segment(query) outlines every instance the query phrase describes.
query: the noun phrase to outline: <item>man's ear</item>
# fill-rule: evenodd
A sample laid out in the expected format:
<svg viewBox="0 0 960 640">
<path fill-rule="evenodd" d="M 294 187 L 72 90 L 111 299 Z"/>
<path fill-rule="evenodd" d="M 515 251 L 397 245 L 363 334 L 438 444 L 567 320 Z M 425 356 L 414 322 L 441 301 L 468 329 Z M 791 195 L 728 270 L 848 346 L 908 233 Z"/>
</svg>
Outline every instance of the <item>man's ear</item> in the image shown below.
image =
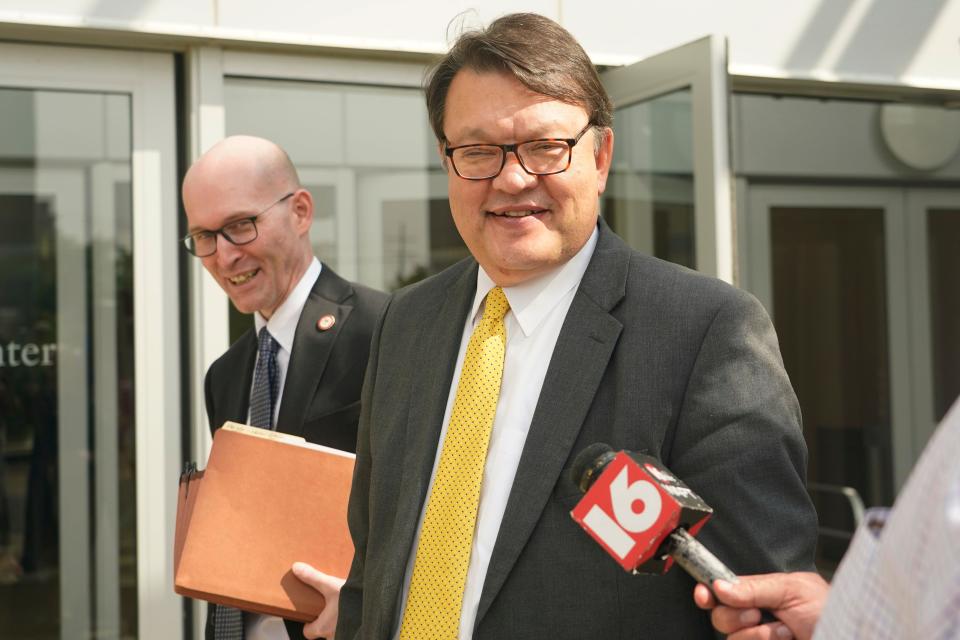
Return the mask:
<svg viewBox="0 0 960 640">
<path fill-rule="evenodd" d="M 314 204 L 311 193 L 306 188 L 298 188 L 291 197 L 291 206 L 294 216 L 295 227 L 299 235 L 303 235 L 308 233 L 313 221 L 314 213 Z"/>
<path fill-rule="evenodd" d="M 605 127 L 603 130 L 603 138 L 599 149 L 595 155 L 598 174 L 598 195 L 602 194 L 605 190 L 609 171 L 612 163 L 614 143 L 614 133 L 611 127 Z"/>
</svg>

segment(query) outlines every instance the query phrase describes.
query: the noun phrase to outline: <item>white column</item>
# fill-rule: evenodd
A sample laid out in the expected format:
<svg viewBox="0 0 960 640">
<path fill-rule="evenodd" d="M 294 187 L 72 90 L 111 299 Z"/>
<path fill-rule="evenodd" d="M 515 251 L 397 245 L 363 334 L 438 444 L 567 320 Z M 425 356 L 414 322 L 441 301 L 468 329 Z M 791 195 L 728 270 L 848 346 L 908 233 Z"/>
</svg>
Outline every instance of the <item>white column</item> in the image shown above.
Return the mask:
<svg viewBox="0 0 960 640">
<path fill-rule="evenodd" d="M 91 211 L 92 310 L 93 320 L 92 332 L 94 388 L 94 473 L 95 483 L 94 516 L 96 576 L 96 626 L 98 635 L 107 638 L 120 636 L 120 574 L 118 445 L 119 431 L 118 407 L 117 278 L 116 212 L 115 189 L 124 172 L 129 184 L 129 167 L 122 161 L 119 166 L 105 161 L 92 165 L 89 176 Z M 126 105 L 129 119 L 129 100 L 123 97 L 105 96 L 104 101 L 119 99 Z"/>
</svg>

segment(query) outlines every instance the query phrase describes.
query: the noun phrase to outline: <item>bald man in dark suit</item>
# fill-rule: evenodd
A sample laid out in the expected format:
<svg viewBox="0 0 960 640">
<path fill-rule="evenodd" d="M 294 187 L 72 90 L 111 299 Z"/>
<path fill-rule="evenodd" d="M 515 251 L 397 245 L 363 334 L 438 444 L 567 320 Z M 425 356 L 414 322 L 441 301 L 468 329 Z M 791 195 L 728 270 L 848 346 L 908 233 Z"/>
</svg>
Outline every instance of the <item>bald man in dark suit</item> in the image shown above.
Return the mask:
<svg viewBox="0 0 960 640">
<path fill-rule="evenodd" d="M 270 141 L 248 136 L 234 136 L 214 146 L 191 167 L 184 180 L 183 197 L 189 225 L 186 248 L 199 258 L 240 312 L 254 314 L 254 325 L 209 368 L 205 383 L 205 398 L 210 427 L 214 431 L 227 420 L 251 424 L 305 437 L 308 441 L 349 451 L 355 451 L 360 394 L 372 331 L 386 295 L 343 279 L 315 257 L 308 238 L 314 210 L 311 194 L 301 186 L 295 169 L 285 151 Z M 250 615 L 212 606 L 207 623 L 207 638 L 238 638 L 244 640 L 281 640 L 303 638 L 303 624 L 269 617 Z M 313 571 L 315 582 L 335 605 L 340 580 Z M 316 629 L 332 636 L 332 623 L 328 629 L 317 623 Z M 258 377 L 266 381 L 258 395 Z"/>
</svg>

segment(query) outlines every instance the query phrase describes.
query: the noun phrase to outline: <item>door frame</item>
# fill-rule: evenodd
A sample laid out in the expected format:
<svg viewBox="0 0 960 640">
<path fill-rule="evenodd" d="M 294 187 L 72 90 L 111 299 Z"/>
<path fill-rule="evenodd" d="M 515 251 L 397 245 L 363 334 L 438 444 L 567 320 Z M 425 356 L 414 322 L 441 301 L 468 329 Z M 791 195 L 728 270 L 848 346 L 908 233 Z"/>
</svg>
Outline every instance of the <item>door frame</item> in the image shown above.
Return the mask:
<svg viewBox="0 0 960 640">
<path fill-rule="evenodd" d="M 183 638 L 181 601 L 173 592 L 172 567 L 173 534 L 180 461 L 180 355 L 178 269 L 177 257 L 176 140 L 173 54 L 34 44 L 0 43 L 0 86 L 33 90 L 61 90 L 130 95 L 131 121 L 131 174 L 133 227 L 135 403 L 138 635 L 140 639 Z M 90 620 L 90 593 L 84 598 L 61 598 L 62 620 Z M 76 628 L 62 628 L 61 637 L 76 637 Z M 79 548 L 75 539 L 70 544 L 67 557 Z"/>
<path fill-rule="evenodd" d="M 930 410 L 926 413 L 917 413 L 914 432 L 914 449 L 918 457 L 936 428 L 934 399 L 933 360 L 933 342 L 930 313 L 930 296 L 927 211 L 931 207 L 960 208 L 960 189 L 934 188 L 907 188 L 904 197 L 904 209 L 907 220 L 906 240 L 909 259 L 908 266 L 907 283 L 911 297 L 911 308 L 921 310 L 923 315 L 910 325 L 911 355 L 914 361 L 912 381 L 916 397 Z"/>
<path fill-rule="evenodd" d="M 731 283 L 737 282 L 733 218 L 733 204 L 729 114 L 730 84 L 727 68 L 727 42 L 723 36 L 711 35 L 661 53 L 632 64 L 603 72 L 601 78 L 616 108 L 622 108 L 679 90 L 690 88 L 691 94 L 691 122 L 693 146 L 695 253 L 697 270 Z"/>
</svg>

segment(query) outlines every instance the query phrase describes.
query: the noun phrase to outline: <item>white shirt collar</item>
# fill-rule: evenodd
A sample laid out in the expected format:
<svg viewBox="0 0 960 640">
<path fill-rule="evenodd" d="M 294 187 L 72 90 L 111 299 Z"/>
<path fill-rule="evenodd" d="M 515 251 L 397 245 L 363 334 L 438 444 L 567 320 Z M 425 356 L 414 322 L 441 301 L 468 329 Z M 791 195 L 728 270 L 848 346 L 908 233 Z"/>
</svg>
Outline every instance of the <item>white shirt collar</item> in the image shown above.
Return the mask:
<svg viewBox="0 0 960 640">
<path fill-rule="evenodd" d="M 560 267 L 544 275 L 512 287 L 504 288 L 504 292 L 510 305 L 510 309 L 525 336 L 531 335 L 567 292 L 578 287 L 593 254 L 598 238 L 598 229 L 594 228 L 593 232 L 587 241 L 575 255 Z M 476 323 L 480 307 L 488 292 L 497 286 L 481 266 L 478 271 L 476 293 L 469 317 Z"/>
<path fill-rule="evenodd" d="M 291 352 L 297 325 L 304 306 L 315 283 L 321 272 L 322 266 L 317 258 L 313 256 L 313 260 L 293 290 L 275 311 L 268 321 L 257 310 L 254 314 L 255 327 L 258 336 L 261 329 L 265 326 L 274 338 L 287 353 Z"/>
</svg>

